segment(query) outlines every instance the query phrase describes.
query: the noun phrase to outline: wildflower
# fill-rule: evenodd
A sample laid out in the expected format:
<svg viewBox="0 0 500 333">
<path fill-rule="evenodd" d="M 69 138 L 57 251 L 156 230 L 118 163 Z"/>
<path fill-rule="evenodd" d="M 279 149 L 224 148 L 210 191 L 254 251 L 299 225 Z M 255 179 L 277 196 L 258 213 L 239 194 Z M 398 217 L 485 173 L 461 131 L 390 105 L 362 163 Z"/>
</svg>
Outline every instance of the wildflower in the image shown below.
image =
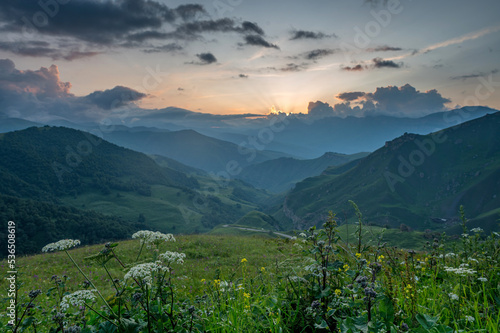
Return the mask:
<svg viewBox="0 0 500 333">
<path fill-rule="evenodd" d="M 207 279 L 201 279 L 201 281 L 203 284 L 206 280 Z"/>
<path fill-rule="evenodd" d="M 489 280 L 487 278 L 483 277 L 479 277 L 478 280 L 482 282 L 486 282 Z"/>
<path fill-rule="evenodd" d="M 377 294 L 374 290 L 374 289 L 368 287 L 364 289 L 365 295 L 369 297 L 376 297 L 377 295 Z"/>
<path fill-rule="evenodd" d="M 360 259 L 359 258 L 361 257 L 361 253 L 357 253 L 355 254 L 356 258 Z"/>
<path fill-rule="evenodd" d="M 347 271 L 349 269 L 349 265 L 348 264 L 344 264 L 343 267 L 344 271 Z"/>
<path fill-rule="evenodd" d="M 139 264 L 133 267 L 125 274 L 124 279 L 126 280 L 131 279 L 138 280 L 148 285 L 152 284 L 152 272 L 164 272 L 169 269 L 162 265 L 160 261 L 156 261 L 155 263 L 147 263 Z"/>
<path fill-rule="evenodd" d="M 459 299 L 458 295 L 457 295 L 453 293 L 449 293 L 448 296 L 449 296 L 451 300 L 457 300 Z"/>
<path fill-rule="evenodd" d="M 465 268 L 469 266 L 467 264 L 463 264 L 458 268 L 448 267 L 446 266 L 444 267 L 445 271 L 454 273 L 461 276 L 472 275 L 476 273 L 476 271 L 468 268 Z"/>
<path fill-rule="evenodd" d="M 292 240 L 297 240 L 297 237 L 294 236 L 289 239 L 291 240 L 294 241 Z"/>
<path fill-rule="evenodd" d="M 36 290 L 33 290 L 29 292 L 29 295 L 30 299 L 34 299 L 35 298 L 40 294 L 43 292 L 39 289 Z"/>
<path fill-rule="evenodd" d="M 250 294 L 245 292 L 244 291 L 243 296 L 246 298 L 250 298 Z"/>
<path fill-rule="evenodd" d="M 244 263 L 248 261 L 246 260 L 248 259 L 244 258 L 242 260 L 241 258 L 241 263 Z"/>
<path fill-rule="evenodd" d="M 81 327 L 74 325 L 69 327 L 65 329 L 64 329 L 63 333 L 80 333 L 82 329 Z"/>
<path fill-rule="evenodd" d="M 303 233 L 303 232 L 298 235 L 301 237 L 306 238 L 307 237 L 305 233 Z"/>
<path fill-rule="evenodd" d="M 141 239 L 141 245 L 144 244 L 149 248 L 152 248 L 153 245 L 158 246 L 161 242 L 176 241 L 173 235 L 171 234 L 164 234 L 158 231 L 155 232 L 147 230 L 142 230 L 133 234 L 132 237 L 134 239 L 138 238 Z"/>
<path fill-rule="evenodd" d="M 465 238 L 469 237 L 469 234 L 465 233 L 461 235 L 464 239 Z"/>
<path fill-rule="evenodd" d="M 475 228 L 474 228 L 469 231 L 476 233 L 480 233 L 483 232 L 483 229 L 479 227 Z"/>
<path fill-rule="evenodd" d="M 464 318 L 468 321 L 466 322 L 471 322 L 471 323 L 475 321 L 475 318 L 471 316 L 467 316 Z"/>
<path fill-rule="evenodd" d="M 378 261 L 382 261 L 385 257 L 383 255 L 379 255 L 381 256 L 378 256 Z"/>
<path fill-rule="evenodd" d="M 46 252 L 61 251 L 66 250 L 72 248 L 81 244 L 80 240 L 66 239 L 57 242 L 48 244 L 42 248 L 42 252 Z"/>
<path fill-rule="evenodd" d="M 263 273 L 265 272 L 265 267 L 261 267 L 260 271 Z"/>
<path fill-rule="evenodd" d="M 340 296 L 341 294 L 341 290 L 339 289 L 335 289 L 335 291 L 334 291 L 337 296 Z"/>
<path fill-rule="evenodd" d="M 85 306 L 87 300 L 88 301 L 94 302 L 96 298 L 94 294 L 94 290 L 80 290 L 64 296 L 60 304 L 60 307 L 62 311 L 67 311 L 67 310 L 71 304 L 72 305 L 76 307 L 81 307 Z"/>
<path fill-rule="evenodd" d="M 159 258 L 163 260 L 165 262 L 169 264 L 171 264 L 175 262 L 179 264 L 183 264 L 186 256 L 184 253 L 180 253 L 176 252 L 167 251 L 164 253 L 159 255 Z"/>
</svg>

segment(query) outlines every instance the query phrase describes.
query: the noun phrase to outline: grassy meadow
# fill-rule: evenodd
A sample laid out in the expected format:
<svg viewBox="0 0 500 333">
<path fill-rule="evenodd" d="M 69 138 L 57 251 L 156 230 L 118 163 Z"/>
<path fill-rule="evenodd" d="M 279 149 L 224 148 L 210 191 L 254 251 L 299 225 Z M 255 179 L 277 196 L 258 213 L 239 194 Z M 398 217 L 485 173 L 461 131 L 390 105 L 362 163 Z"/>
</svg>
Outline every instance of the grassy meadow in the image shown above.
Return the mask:
<svg viewBox="0 0 500 333">
<path fill-rule="evenodd" d="M 0 332 L 385 332 L 498 332 L 500 297 L 499 234 L 486 235 L 479 229 L 467 230 L 459 241 L 451 242 L 445 237 L 431 239 L 424 252 L 392 247 L 384 243 L 381 230 L 377 233 L 362 224 L 338 228 L 332 214 L 320 230 L 311 229 L 299 234 L 293 239 L 270 238 L 266 235 L 200 235 L 176 236 L 176 241 L 171 241 L 163 234 L 156 240 L 147 235 L 140 239 L 127 240 L 112 244 L 85 246 L 32 256 L 17 258 L 17 313 L 19 321 L 16 326 L 9 326 L 6 311 L 0 313 Z M 8 306 L 8 280 L 1 279 L 2 309 Z M 7 270 L 6 260 L 0 262 L 3 271 Z M 397 237 L 397 230 L 388 230 L 392 237 Z M 400 238 L 408 237 L 409 233 L 401 233 Z"/>
</svg>

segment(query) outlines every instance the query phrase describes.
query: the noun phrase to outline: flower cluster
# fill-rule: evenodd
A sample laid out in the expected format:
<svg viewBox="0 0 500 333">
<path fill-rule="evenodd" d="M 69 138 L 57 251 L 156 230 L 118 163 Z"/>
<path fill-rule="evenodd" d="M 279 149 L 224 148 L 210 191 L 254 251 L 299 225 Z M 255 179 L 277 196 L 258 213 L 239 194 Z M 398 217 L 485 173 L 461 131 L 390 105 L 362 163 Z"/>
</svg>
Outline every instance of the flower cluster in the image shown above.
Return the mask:
<svg viewBox="0 0 500 333">
<path fill-rule="evenodd" d="M 165 272 L 168 268 L 162 265 L 161 261 L 157 261 L 153 263 L 147 263 L 139 264 L 133 267 L 125 274 L 124 278 L 125 280 L 132 279 L 136 280 L 148 285 L 151 285 L 152 281 L 152 274 L 156 272 Z"/>
<path fill-rule="evenodd" d="M 132 237 L 134 239 L 138 238 L 141 239 L 141 244 L 146 244 L 147 247 L 151 249 L 152 245 L 158 246 L 161 242 L 176 241 L 173 235 L 171 234 L 164 234 L 158 231 L 155 232 L 147 230 L 142 230 L 133 234 Z"/>
<path fill-rule="evenodd" d="M 86 301 L 90 300 L 91 302 L 95 302 L 96 297 L 93 292 L 95 291 L 93 290 L 80 290 L 64 296 L 60 304 L 60 307 L 62 311 L 67 311 L 70 305 L 77 306 L 75 307 L 80 307 L 85 306 Z"/>
<path fill-rule="evenodd" d="M 476 271 L 466 267 L 468 267 L 468 265 L 466 264 L 461 264 L 459 268 L 448 267 L 446 266 L 444 267 L 445 271 L 454 273 L 458 275 L 464 276 L 468 275 L 472 275 L 476 273 Z"/>
<path fill-rule="evenodd" d="M 66 250 L 72 248 L 81 244 L 80 240 L 66 239 L 57 242 L 48 244 L 42 248 L 42 252 L 49 252 Z"/>
<path fill-rule="evenodd" d="M 183 264 L 186 256 L 184 253 L 180 253 L 176 252 L 167 251 L 164 253 L 159 255 L 159 258 L 165 262 L 169 264 L 175 263 L 175 262 L 179 264 Z"/>
</svg>

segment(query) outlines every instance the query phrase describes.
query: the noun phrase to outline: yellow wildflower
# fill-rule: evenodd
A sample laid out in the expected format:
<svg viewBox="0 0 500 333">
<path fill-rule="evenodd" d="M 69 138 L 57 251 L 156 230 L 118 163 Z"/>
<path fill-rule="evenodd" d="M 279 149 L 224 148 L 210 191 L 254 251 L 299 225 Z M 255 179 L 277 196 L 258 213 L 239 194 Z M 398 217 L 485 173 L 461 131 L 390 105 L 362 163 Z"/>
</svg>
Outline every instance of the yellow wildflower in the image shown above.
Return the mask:
<svg viewBox="0 0 500 333">
<path fill-rule="evenodd" d="M 242 260 L 241 258 L 241 263 L 244 263 L 248 261 L 246 260 L 248 259 L 244 258 Z"/>
<path fill-rule="evenodd" d="M 348 264 L 344 264 L 343 267 L 344 271 L 347 271 L 349 269 L 349 265 Z"/>
<path fill-rule="evenodd" d="M 378 261 L 382 261 L 385 257 L 383 255 L 379 255 L 381 256 L 378 256 Z"/>
<path fill-rule="evenodd" d="M 265 267 L 261 267 L 260 271 L 263 273 L 265 272 Z"/>
<path fill-rule="evenodd" d="M 359 258 L 361 257 L 361 253 L 357 253 L 355 254 L 356 258 L 360 259 Z"/>
<path fill-rule="evenodd" d="M 244 291 L 243 296 L 246 298 L 250 298 L 250 294 L 245 292 Z"/>
<path fill-rule="evenodd" d="M 334 291 L 337 296 L 340 296 L 341 294 L 341 290 L 339 289 L 335 289 L 335 291 Z"/>
<path fill-rule="evenodd" d="M 206 280 L 207 279 L 201 279 L 201 281 L 203 284 Z"/>
</svg>

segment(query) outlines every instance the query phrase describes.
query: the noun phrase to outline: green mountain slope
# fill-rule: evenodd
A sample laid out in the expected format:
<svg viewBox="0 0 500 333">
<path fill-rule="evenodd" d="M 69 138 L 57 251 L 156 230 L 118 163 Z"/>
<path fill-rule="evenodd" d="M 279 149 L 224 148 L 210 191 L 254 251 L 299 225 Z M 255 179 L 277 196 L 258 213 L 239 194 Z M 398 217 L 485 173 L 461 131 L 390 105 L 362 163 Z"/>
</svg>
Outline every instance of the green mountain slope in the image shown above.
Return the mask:
<svg viewBox="0 0 500 333">
<path fill-rule="evenodd" d="M 83 235 L 92 230 L 102 230 L 94 234 L 90 233 L 86 239 L 88 243 L 101 241 L 105 234 L 107 238 L 120 238 L 137 229 L 150 229 L 176 233 L 197 233 L 206 232 L 222 222 L 233 223 L 250 211 L 261 209 L 269 196 L 266 192 L 256 189 L 241 181 L 217 179 L 203 173 L 189 176 L 179 170 L 194 171 L 174 161 L 163 159 L 161 163 L 168 164 L 176 169 L 161 166 L 148 156 L 110 143 L 84 132 L 67 128 L 47 126 L 0 134 L 0 193 L 13 201 L 2 221 L 14 220 L 19 225 L 19 239 L 32 237 L 28 231 L 37 230 L 37 235 L 44 235 L 32 243 L 21 243 L 20 253 L 40 248 L 47 243 L 61 238 L 74 236 L 75 230 Z M 39 222 L 25 216 L 25 206 L 39 207 L 35 215 L 40 217 Z M 97 215 L 85 222 L 90 211 Z M 65 227 L 60 229 L 54 227 L 62 222 L 57 221 L 64 221 Z M 95 229 L 96 223 L 103 226 Z M 28 227 L 34 223 L 36 228 Z"/>
<path fill-rule="evenodd" d="M 369 153 L 361 153 L 349 155 L 328 152 L 319 158 L 307 160 L 300 160 L 292 158 L 281 158 L 268 161 L 246 167 L 237 177 L 242 179 L 259 188 L 263 188 L 277 193 L 289 190 L 296 183 L 306 178 L 319 175 L 330 166 L 335 166 L 347 163 L 353 160 L 367 156 Z"/>
<path fill-rule="evenodd" d="M 358 165 L 339 176 L 328 172 L 321 176 L 309 178 L 297 184 L 285 200 L 281 213 L 291 219 L 298 228 L 321 223 L 329 210 L 337 212 L 340 218 L 352 220 L 355 216 L 347 200 L 354 200 L 362 210 L 369 223 L 397 227 L 404 224 L 416 229 L 444 228 L 456 225 L 459 205 L 464 205 L 468 217 L 481 224 L 484 229 L 497 229 L 498 210 L 500 204 L 500 113 L 495 113 L 436 133 L 424 136 L 411 134 L 406 134 L 392 141 L 360 161 Z"/>
<path fill-rule="evenodd" d="M 192 167 L 215 173 L 227 171 L 228 162 L 235 161 L 238 167 L 244 167 L 252 163 L 257 163 L 276 158 L 282 157 L 287 155 L 283 153 L 268 151 L 261 151 L 253 148 L 249 145 L 240 148 L 238 145 L 203 135 L 193 130 L 184 130 L 172 132 L 117 130 L 104 134 L 105 139 L 116 144 L 138 151 L 145 153 L 165 156 L 173 159 Z"/>
</svg>

